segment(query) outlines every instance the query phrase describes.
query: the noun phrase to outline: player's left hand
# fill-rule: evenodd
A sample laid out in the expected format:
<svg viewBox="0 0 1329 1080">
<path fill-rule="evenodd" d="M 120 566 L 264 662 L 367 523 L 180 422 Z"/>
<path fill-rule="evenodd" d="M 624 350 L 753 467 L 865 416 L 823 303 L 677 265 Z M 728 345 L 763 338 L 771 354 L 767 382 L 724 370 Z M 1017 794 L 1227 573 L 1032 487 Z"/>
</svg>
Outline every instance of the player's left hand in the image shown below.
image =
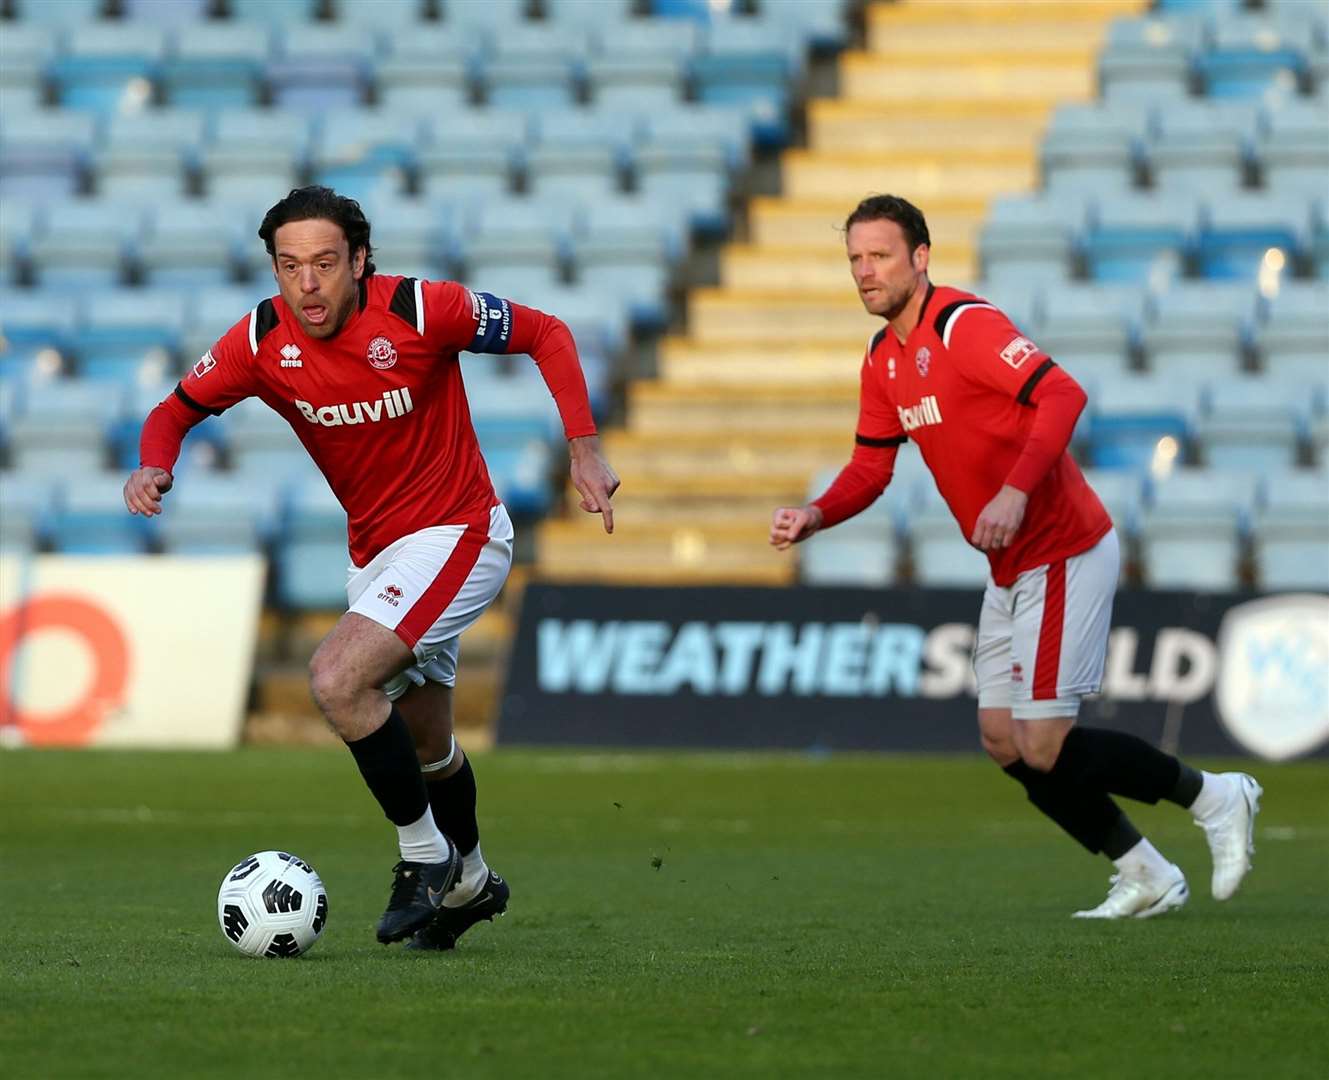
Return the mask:
<svg viewBox="0 0 1329 1080">
<path fill-rule="evenodd" d="M 997 495 L 987 504 L 978 517 L 970 540 L 973 545 L 984 551 L 988 551 L 1008 547 L 1011 543 L 1022 522 L 1028 499 L 1027 493 L 1010 485 L 1004 485 Z"/>
<path fill-rule="evenodd" d="M 580 508 L 586 512 L 602 514 L 605 532 L 613 534 L 613 514 L 611 498 L 621 484 L 619 478 L 600 452 L 598 436 L 586 436 L 569 440 L 569 447 L 571 458 L 571 478 L 574 486 L 581 496 Z"/>
</svg>

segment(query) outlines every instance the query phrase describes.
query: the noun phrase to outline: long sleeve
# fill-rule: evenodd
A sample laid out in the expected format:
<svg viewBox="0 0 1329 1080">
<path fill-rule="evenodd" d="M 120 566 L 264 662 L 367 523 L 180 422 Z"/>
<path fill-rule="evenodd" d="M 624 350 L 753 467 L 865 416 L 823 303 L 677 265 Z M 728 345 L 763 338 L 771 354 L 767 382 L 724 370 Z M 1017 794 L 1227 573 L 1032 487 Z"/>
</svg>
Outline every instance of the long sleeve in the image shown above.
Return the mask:
<svg viewBox="0 0 1329 1080">
<path fill-rule="evenodd" d="M 893 443 L 885 446 L 865 445 L 861 442 L 856 445 L 850 461 L 840 472 L 826 491 L 813 502 L 823 513 L 822 528 L 831 527 L 863 511 L 881 495 L 891 478 L 899 445 Z"/>
<path fill-rule="evenodd" d="M 566 438 L 570 439 L 597 434 L 597 430 L 591 409 L 586 383 L 572 334 L 562 320 L 535 309 L 512 303 L 513 327 L 508 349 L 509 353 L 527 353 L 532 357 L 553 397 L 562 419 Z"/>
<path fill-rule="evenodd" d="M 1026 493 L 1032 492 L 1068 447 L 1076 422 L 1087 401 L 1087 395 L 1075 380 L 1050 361 L 1046 361 L 1047 368 L 1028 395 L 1027 401 L 1036 411 L 1033 425 L 1022 452 L 1007 477 L 1006 483 Z"/>
<path fill-rule="evenodd" d="M 177 394 L 173 394 L 162 401 L 150 412 L 143 425 L 140 437 L 140 465 L 151 466 L 171 472 L 178 458 L 184 438 L 191 428 L 206 417 L 207 413 L 186 405 Z"/>
</svg>

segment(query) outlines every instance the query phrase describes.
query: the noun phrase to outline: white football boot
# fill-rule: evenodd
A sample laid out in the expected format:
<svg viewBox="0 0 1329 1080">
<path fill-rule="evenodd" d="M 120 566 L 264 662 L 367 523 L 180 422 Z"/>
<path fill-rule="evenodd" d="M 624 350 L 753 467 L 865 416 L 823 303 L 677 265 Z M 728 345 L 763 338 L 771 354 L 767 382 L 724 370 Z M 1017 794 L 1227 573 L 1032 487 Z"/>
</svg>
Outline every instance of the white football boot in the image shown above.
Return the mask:
<svg viewBox="0 0 1329 1080">
<path fill-rule="evenodd" d="M 1226 900 L 1234 894 L 1252 865 L 1254 824 L 1263 788 L 1250 776 L 1243 773 L 1222 773 L 1215 778 L 1223 781 L 1229 789 L 1221 805 L 1202 818 L 1196 817 L 1196 824 L 1204 829 L 1213 860 L 1211 890 L 1215 900 Z"/>
<path fill-rule="evenodd" d="M 1105 900 L 1095 908 L 1075 912 L 1072 917 L 1088 919 L 1150 918 L 1186 904 L 1189 894 L 1188 887 L 1182 871 L 1174 864 L 1167 864 L 1166 871 L 1155 873 L 1144 871 L 1117 873 L 1110 878 L 1111 887 Z"/>
</svg>

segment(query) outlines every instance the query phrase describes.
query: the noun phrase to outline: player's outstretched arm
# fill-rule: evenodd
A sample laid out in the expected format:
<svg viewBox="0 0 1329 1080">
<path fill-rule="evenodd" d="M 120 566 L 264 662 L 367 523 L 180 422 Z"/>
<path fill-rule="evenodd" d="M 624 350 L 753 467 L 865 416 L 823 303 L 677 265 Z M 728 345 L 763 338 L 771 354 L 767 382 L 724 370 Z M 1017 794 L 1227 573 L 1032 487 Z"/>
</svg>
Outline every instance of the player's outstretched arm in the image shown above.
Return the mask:
<svg viewBox="0 0 1329 1080">
<path fill-rule="evenodd" d="M 167 470 L 153 466 L 141 466 L 130 474 L 124 485 L 123 494 L 126 505 L 130 513 L 151 516 L 161 513 L 161 497 L 173 487 L 173 477 Z"/>
<path fill-rule="evenodd" d="M 822 510 L 817 506 L 811 504 L 800 507 L 782 507 L 775 510 L 773 515 L 769 542 L 779 550 L 785 550 L 794 544 L 803 541 L 821 528 L 824 518 Z"/>
<path fill-rule="evenodd" d="M 613 534 L 613 514 L 611 498 L 621 484 L 618 476 L 602 455 L 598 436 L 592 435 L 569 439 L 572 483 L 581 496 L 580 506 L 583 511 L 602 514 L 605 532 Z"/>
</svg>

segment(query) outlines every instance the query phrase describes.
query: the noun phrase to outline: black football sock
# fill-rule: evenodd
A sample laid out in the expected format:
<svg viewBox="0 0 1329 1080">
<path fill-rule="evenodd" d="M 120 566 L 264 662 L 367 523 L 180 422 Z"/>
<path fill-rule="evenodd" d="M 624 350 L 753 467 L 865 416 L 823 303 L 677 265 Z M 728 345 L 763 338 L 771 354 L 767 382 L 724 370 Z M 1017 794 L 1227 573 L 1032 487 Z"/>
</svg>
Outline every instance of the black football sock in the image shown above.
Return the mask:
<svg viewBox="0 0 1329 1080">
<path fill-rule="evenodd" d="M 1112 730 L 1074 727 L 1067 735 L 1051 774 L 1063 776 L 1070 784 L 1097 787 L 1110 793 L 1153 804 L 1164 798 L 1188 807 L 1198 794 L 1202 779 L 1198 773 L 1136 736 Z"/>
<path fill-rule="evenodd" d="M 389 820 L 399 827 L 410 825 L 420 820 L 428 807 L 429 801 L 412 737 L 404 719 L 394 705 L 386 722 L 369 736 L 346 742 L 366 783 Z"/>
<path fill-rule="evenodd" d="M 451 838 L 463 857 L 473 851 L 479 842 L 478 824 L 476 816 L 477 794 L 476 782 L 469 757 L 466 757 L 461 767 L 449 776 L 429 779 L 426 785 L 432 814 L 439 830 Z"/>
<path fill-rule="evenodd" d="M 1120 809 L 1104 791 L 1091 788 L 1066 784 L 1062 778 L 1034 769 L 1021 759 L 1003 768 L 1005 772 L 1025 787 L 1029 801 L 1089 851 L 1094 854 L 1102 852 L 1112 858 L 1116 858 L 1139 842 L 1140 836 Z"/>
</svg>

